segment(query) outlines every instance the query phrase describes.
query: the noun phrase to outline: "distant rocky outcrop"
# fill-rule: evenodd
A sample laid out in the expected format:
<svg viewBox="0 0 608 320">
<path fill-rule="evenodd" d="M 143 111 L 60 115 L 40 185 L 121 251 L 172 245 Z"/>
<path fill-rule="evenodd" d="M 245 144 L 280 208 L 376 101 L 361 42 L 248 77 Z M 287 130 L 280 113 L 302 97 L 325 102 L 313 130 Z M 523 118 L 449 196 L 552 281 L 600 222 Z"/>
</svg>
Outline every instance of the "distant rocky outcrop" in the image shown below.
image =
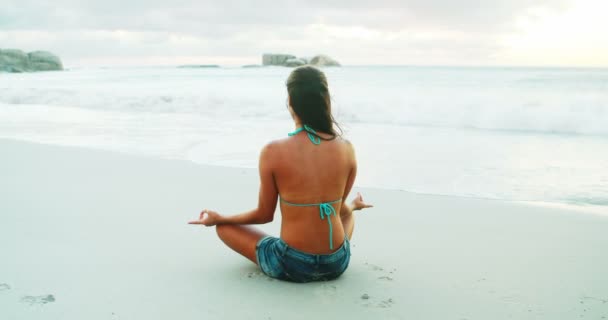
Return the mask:
<svg viewBox="0 0 608 320">
<path fill-rule="evenodd" d="M 315 66 L 324 67 L 336 66 L 340 66 L 340 64 L 335 60 L 325 55 L 317 55 L 310 60 L 310 64 Z"/>
<path fill-rule="evenodd" d="M 296 67 L 301 66 L 307 64 L 307 61 L 304 59 L 298 58 L 295 58 L 285 61 L 284 65 L 288 67 Z"/>
<path fill-rule="evenodd" d="M 37 51 L 26 53 L 24 51 L 16 49 L 0 49 L 0 71 L 17 73 L 22 72 L 48 71 L 59 70 L 63 70 L 63 66 L 59 57 L 47 51 Z"/>
<path fill-rule="evenodd" d="M 265 66 L 284 66 L 287 61 L 291 59 L 296 59 L 296 56 L 288 54 L 263 54 L 262 60 L 262 64 Z"/>
<path fill-rule="evenodd" d="M 320 67 L 327 67 L 340 66 L 340 64 L 335 60 L 326 55 L 317 55 L 309 59 L 301 57 L 297 57 L 293 55 L 289 54 L 273 54 L 265 53 L 262 58 L 262 65 L 267 66 L 275 66 L 296 67 L 304 65 L 310 65 Z"/>
<path fill-rule="evenodd" d="M 46 71 L 63 70 L 63 66 L 61 61 L 59 57 L 49 52 L 45 51 L 36 51 L 28 53 L 28 55 L 30 66 L 30 71 Z"/>
<path fill-rule="evenodd" d="M 21 50 L 13 49 L 0 49 L 0 71 L 13 72 L 24 72 L 28 70 L 29 66 L 29 59 L 26 53 Z"/>
</svg>

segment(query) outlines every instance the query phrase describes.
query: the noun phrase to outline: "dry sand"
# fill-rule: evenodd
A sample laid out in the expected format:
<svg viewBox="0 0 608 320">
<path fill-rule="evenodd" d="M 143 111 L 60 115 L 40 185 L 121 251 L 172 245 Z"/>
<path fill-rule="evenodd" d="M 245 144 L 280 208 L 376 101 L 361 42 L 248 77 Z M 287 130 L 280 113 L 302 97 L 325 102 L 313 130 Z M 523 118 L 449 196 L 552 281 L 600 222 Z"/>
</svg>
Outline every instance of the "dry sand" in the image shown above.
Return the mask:
<svg viewBox="0 0 608 320">
<path fill-rule="evenodd" d="M 212 229 L 185 224 L 206 206 L 224 213 L 236 213 L 253 207 L 258 199 L 256 170 L 202 166 L 183 161 L 157 159 L 82 149 L 40 145 L 0 139 L 0 319 L 181 319 L 570 319 L 608 319 L 608 215 L 586 214 L 571 210 L 509 202 L 413 194 L 401 191 L 357 188 L 375 208 L 358 213 L 350 268 L 339 280 L 324 283 L 294 284 L 273 280 L 263 275 L 256 266 L 224 247 Z M 277 235 L 280 218 L 261 228 Z"/>
</svg>

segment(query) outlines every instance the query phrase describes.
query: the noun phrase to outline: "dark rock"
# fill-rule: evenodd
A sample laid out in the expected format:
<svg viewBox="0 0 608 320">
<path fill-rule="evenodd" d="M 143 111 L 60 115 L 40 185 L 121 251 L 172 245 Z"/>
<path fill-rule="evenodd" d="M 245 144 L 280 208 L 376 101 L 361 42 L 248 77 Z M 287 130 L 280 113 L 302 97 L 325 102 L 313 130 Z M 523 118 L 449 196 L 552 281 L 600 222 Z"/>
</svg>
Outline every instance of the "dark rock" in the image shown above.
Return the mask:
<svg viewBox="0 0 608 320">
<path fill-rule="evenodd" d="M 335 60 L 325 55 L 317 55 L 310 60 L 310 64 L 314 66 L 321 67 L 341 66 L 340 65 L 336 60 Z"/>
<path fill-rule="evenodd" d="M 21 72 L 48 71 L 63 70 L 63 66 L 59 57 L 47 51 L 37 51 L 26 53 L 24 51 L 16 49 L 0 49 L 0 71 L 16 73 Z"/>
<path fill-rule="evenodd" d="M 265 66 L 285 66 L 285 64 L 288 60 L 292 59 L 296 59 L 296 56 L 295 56 L 288 54 L 270 54 L 266 53 L 268 54 L 263 54 L 262 60 L 262 64 Z"/>
</svg>

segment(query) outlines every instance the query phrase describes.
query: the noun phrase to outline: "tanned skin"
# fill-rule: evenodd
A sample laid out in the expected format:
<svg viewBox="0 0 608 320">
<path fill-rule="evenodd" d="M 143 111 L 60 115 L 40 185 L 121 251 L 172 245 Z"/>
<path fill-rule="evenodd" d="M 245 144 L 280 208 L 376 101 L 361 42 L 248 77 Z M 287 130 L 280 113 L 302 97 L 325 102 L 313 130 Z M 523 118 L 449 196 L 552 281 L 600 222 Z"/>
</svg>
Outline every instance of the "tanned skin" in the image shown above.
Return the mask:
<svg viewBox="0 0 608 320">
<path fill-rule="evenodd" d="M 226 216 L 205 208 L 197 219 L 188 223 L 216 227 L 217 234 L 224 243 L 235 251 L 257 264 L 256 251 L 256 243 L 267 234 L 250 225 L 272 222 L 278 203 L 282 216 L 281 233 L 280 237 L 290 246 L 296 249 L 313 254 L 328 254 L 342 246 L 345 237 L 352 238 L 354 228 L 354 218 L 353 211 L 373 207 L 365 203 L 360 193 L 348 204 L 346 200 L 352 188 L 357 172 L 357 166 L 354 148 L 350 142 L 340 137 L 332 140 L 322 140 L 321 144 L 313 145 L 304 131 L 297 135 L 268 143 L 261 151 L 259 162 L 260 185 L 258 205 L 255 209 L 239 214 Z M 333 251 L 328 248 L 329 231 L 328 222 L 320 218 L 318 206 L 300 207 L 287 205 L 279 201 L 279 194 L 284 200 L 294 203 L 308 204 L 342 200 L 332 205 L 339 215 L 330 217 L 333 227 Z M 296 129 L 302 127 L 301 122 L 290 107 Z M 318 133 L 322 138 L 332 138 L 328 134 Z"/>
</svg>

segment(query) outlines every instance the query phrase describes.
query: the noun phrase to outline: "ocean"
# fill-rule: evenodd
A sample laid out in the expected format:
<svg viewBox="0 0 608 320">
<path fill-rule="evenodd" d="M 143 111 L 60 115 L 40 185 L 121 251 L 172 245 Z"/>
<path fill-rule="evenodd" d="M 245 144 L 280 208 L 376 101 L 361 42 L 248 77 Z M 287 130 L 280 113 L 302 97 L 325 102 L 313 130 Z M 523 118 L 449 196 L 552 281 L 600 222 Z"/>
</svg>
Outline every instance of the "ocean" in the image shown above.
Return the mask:
<svg viewBox="0 0 608 320">
<path fill-rule="evenodd" d="M 335 116 L 344 130 L 344 136 L 355 144 L 359 165 L 356 186 L 409 191 L 419 193 L 478 198 L 529 201 L 586 208 L 608 213 L 608 69 L 371 66 L 347 67 L 325 69 L 329 82 Z M 287 100 L 285 81 L 291 69 L 281 67 L 192 69 L 169 67 L 148 67 L 144 68 L 75 68 L 62 72 L 14 74 L 0 73 L 0 137 L 55 145 L 78 146 L 165 158 L 190 160 L 198 163 L 221 166 L 256 168 L 260 148 L 268 141 L 285 137 L 294 127 L 285 104 Z"/>
</svg>

